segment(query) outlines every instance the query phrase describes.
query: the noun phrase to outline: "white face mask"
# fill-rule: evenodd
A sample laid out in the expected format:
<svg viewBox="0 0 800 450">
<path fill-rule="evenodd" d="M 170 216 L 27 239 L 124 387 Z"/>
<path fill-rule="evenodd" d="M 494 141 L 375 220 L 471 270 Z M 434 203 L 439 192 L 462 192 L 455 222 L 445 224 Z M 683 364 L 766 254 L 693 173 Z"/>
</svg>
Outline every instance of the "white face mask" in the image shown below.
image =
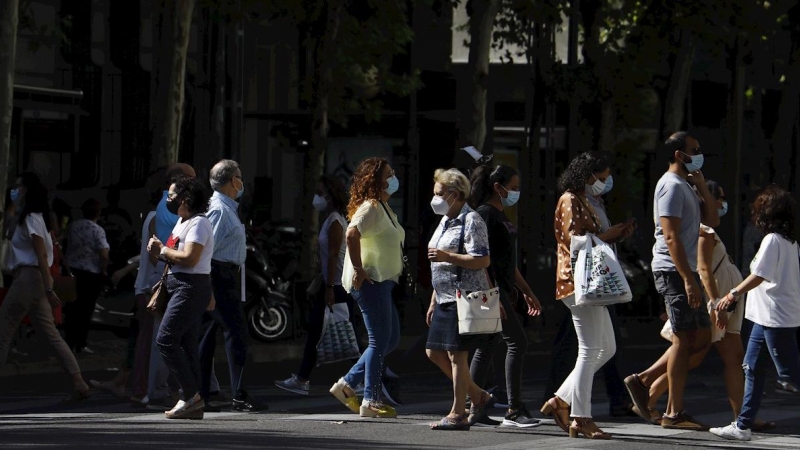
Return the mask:
<svg viewBox="0 0 800 450">
<path fill-rule="evenodd" d="M 596 196 L 603 194 L 605 190 L 606 184 L 602 181 L 593 175 L 595 179 L 594 183 L 590 185 L 586 184 L 586 192 L 591 195 Z"/>
<path fill-rule="evenodd" d="M 449 210 L 451 205 L 447 203 L 447 199 L 449 199 L 449 196 L 446 198 L 436 195 L 434 195 L 430 203 L 432 209 L 435 214 L 440 215 L 445 215 Z"/>
<path fill-rule="evenodd" d="M 313 206 L 317 211 L 322 212 L 326 210 L 328 206 L 328 202 L 327 201 L 324 197 L 320 196 L 317 194 L 315 194 L 312 203 Z"/>
</svg>

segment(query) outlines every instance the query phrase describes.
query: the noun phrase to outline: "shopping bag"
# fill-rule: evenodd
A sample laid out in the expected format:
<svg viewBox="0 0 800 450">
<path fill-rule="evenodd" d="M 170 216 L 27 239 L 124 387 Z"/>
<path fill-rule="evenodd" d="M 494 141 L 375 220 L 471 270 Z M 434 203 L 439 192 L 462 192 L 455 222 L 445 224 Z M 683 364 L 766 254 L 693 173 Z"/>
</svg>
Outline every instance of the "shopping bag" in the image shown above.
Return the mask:
<svg viewBox="0 0 800 450">
<path fill-rule="evenodd" d="M 611 247 L 591 233 L 588 233 L 584 236 L 572 236 L 570 248 L 574 279 L 576 306 L 602 306 L 632 301 L 632 296 L 630 288 L 615 254 Z"/>
<path fill-rule="evenodd" d="M 316 346 L 317 352 L 317 366 L 347 359 L 359 358 L 360 354 L 357 337 L 351 322 L 349 320 L 349 307 L 344 303 L 339 304 L 334 304 L 332 308 L 326 307 L 322 333 L 319 341 Z"/>
<path fill-rule="evenodd" d="M 60 274 L 53 276 L 53 290 L 63 304 L 75 301 L 77 297 L 76 281 L 74 276 L 70 274 L 65 275 Z"/>
</svg>

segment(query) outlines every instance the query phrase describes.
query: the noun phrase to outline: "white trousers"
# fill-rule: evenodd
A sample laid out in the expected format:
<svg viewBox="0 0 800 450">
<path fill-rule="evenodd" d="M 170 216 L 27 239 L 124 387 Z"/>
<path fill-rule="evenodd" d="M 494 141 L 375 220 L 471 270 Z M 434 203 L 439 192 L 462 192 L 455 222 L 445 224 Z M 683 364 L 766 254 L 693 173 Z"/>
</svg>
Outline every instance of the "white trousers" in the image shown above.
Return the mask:
<svg viewBox="0 0 800 450">
<path fill-rule="evenodd" d="M 562 300 L 570 309 L 578 340 L 578 354 L 575 367 L 555 394 L 571 406 L 571 417 L 591 418 L 591 398 L 594 375 L 616 352 L 616 346 L 614 332 L 609 313 L 606 307 L 583 306 L 579 307 L 575 305 L 575 296 L 572 295 Z"/>
</svg>

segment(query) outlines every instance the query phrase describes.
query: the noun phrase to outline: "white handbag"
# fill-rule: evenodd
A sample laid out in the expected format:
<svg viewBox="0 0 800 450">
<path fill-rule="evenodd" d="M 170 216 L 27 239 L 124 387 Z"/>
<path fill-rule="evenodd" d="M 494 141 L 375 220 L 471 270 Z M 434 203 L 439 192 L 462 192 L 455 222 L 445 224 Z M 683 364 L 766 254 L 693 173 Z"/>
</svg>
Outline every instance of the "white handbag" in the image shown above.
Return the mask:
<svg viewBox="0 0 800 450">
<path fill-rule="evenodd" d="M 615 254 L 611 247 L 593 234 L 589 233 L 583 236 L 572 236 L 570 247 L 574 279 L 576 306 L 603 306 L 620 303 L 626 303 L 632 300 L 631 290 Z"/>
<path fill-rule="evenodd" d="M 456 282 L 457 288 L 456 299 L 459 335 L 494 334 L 502 331 L 501 306 L 499 288 L 495 286 L 488 290 L 476 291 L 463 295 L 460 287 L 462 268 L 458 265 Z M 463 219 L 458 251 L 460 255 L 463 251 L 464 237 L 464 224 Z M 487 272 L 484 271 L 491 287 L 493 284 Z"/>
</svg>

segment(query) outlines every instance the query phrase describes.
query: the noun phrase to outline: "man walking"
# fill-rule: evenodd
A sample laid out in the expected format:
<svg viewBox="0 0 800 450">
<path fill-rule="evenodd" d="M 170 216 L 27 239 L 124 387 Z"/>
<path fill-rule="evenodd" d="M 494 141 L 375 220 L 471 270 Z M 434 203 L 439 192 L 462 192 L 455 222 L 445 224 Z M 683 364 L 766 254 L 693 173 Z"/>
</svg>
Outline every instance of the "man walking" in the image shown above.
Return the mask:
<svg viewBox="0 0 800 450">
<path fill-rule="evenodd" d="M 221 327 L 224 333 L 227 357 L 233 394 L 232 409 L 236 411 L 254 412 L 266 408 L 255 403 L 250 399 L 243 387 L 243 374 L 247 353 L 246 337 L 247 329 L 241 301 L 241 282 L 240 271 L 246 257 L 246 237 L 244 227 L 239 218 L 237 201 L 244 192 L 244 185 L 240 167 L 236 161 L 223 159 L 210 170 L 210 184 L 214 191 L 210 201 L 207 216 L 213 227 L 215 247 L 211 263 L 211 277 L 216 306 L 214 310 L 205 312 L 203 323 L 203 334 L 200 345 L 202 383 L 200 393 L 208 406 L 210 380 L 216 343 L 217 330 Z M 217 408 L 206 406 L 206 412 Z"/>
<path fill-rule="evenodd" d="M 657 183 L 654 198 L 655 241 L 652 265 L 656 288 L 666 304 L 666 309 L 673 331 L 672 345 L 656 363 L 644 372 L 631 375 L 624 380 L 634 405 L 634 412 L 647 421 L 657 422 L 658 418 L 648 409 L 649 387 L 655 380 L 666 372 L 668 378 L 669 394 L 667 409 L 661 420 L 661 427 L 671 429 L 708 430 L 708 426 L 697 421 L 684 411 L 683 396 L 689 368 L 689 355 L 704 350 L 710 343 L 710 318 L 706 307 L 697 269 L 697 257 L 700 223 L 713 227 L 719 223 L 716 203 L 700 171 L 703 164 L 703 157 L 698 140 L 686 132 L 676 132 L 665 143 L 670 167 Z M 693 184 L 702 199 L 692 190 Z"/>
</svg>

